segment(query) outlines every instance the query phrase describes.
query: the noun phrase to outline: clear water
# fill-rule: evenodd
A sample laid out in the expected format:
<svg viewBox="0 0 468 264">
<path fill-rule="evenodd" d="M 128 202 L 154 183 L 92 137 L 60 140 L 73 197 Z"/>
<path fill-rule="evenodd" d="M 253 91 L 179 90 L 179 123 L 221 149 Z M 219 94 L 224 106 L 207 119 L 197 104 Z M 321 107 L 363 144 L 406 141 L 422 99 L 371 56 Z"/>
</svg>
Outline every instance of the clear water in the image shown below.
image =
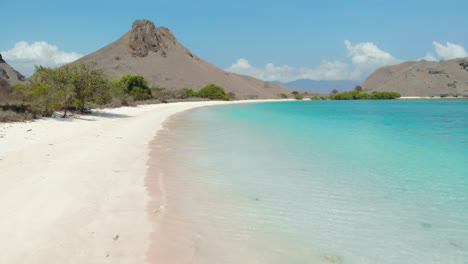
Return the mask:
<svg viewBox="0 0 468 264">
<path fill-rule="evenodd" d="M 159 153 L 167 167 L 163 175 L 167 196 L 166 224 L 178 223 L 182 228 L 171 236 L 175 246 L 190 248 L 190 263 L 468 263 L 468 101 L 299 101 L 291 102 L 242 104 L 201 108 L 181 114 L 174 118 L 160 138 Z"/>
</svg>

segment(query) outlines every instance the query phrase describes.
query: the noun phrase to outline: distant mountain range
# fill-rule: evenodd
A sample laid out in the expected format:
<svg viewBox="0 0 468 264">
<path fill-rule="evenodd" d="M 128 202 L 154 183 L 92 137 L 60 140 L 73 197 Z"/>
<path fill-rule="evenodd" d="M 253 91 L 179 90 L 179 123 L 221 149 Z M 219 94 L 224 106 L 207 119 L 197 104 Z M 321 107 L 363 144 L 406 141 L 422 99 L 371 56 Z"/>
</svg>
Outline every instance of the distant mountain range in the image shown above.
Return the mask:
<svg viewBox="0 0 468 264">
<path fill-rule="evenodd" d="M 304 79 L 302 79 L 291 82 L 284 83 L 276 82 L 282 85 L 288 87 L 309 92 L 321 94 L 327 94 L 331 93 L 331 91 L 335 89 L 339 91 L 344 91 L 353 89 L 361 83 L 358 81 L 330 81 L 320 80 L 320 81 Z"/>
<path fill-rule="evenodd" d="M 124 74 L 133 74 L 142 75 L 152 85 L 157 85 L 168 89 L 191 88 L 198 90 L 210 83 L 214 83 L 225 88 L 226 92 L 231 92 L 235 94 L 237 99 L 262 98 L 279 98 L 279 94 L 283 93 L 290 94 L 293 90 L 277 84 L 263 81 L 247 76 L 227 72 L 209 63 L 197 56 L 178 42 L 176 38 L 167 27 L 155 27 L 153 22 L 148 20 L 137 20 L 132 24 L 132 29 L 117 40 L 103 48 L 72 63 L 84 63 L 103 70 L 110 77 L 118 77 Z"/>
<path fill-rule="evenodd" d="M 468 96 L 468 58 L 464 58 L 437 62 L 421 60 L 422 61 L 415 61 L 405 62 L 398 65 L 382 67 L 369 76 L 365 82 L 361 84 L 363 91 L 371 92 L 374 91 L 397 91 L 403 96 Z"/>
</svg>

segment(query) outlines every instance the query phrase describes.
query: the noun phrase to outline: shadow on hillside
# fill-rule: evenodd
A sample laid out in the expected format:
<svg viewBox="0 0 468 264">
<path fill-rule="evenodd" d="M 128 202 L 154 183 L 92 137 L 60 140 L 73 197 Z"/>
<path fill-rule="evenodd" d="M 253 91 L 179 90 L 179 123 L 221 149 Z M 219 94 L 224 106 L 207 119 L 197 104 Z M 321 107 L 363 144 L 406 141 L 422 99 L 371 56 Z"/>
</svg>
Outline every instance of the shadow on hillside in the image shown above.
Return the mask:
<svg viewBox="0 0 468 264">
<path fill-rule="evenodd" d="M 128 118 L 132 116 L 122 114 L 110 113 L 102 111 L 92 111 L 91 113 L 87 114 L 76 115 L 76 114 L 67 115 L 67 117 L 63 118 L 61 114 L 57 114 L 54 116 L 52 116 L 53 119 L 57 121 L 66 122 L 73 122 L 74 120 L 93 121 L 97 121 L 96 117 L 103 118 L 111 119 L 124 118 Z"/>
</svg>

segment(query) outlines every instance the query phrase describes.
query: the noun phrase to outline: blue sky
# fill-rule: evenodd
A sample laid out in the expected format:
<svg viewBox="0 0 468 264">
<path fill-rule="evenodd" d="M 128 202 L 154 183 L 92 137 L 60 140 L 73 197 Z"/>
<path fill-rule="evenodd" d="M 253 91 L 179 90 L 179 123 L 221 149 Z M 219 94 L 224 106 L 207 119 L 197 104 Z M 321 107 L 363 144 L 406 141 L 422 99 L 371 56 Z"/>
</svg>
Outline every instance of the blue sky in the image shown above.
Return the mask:
<svg viewBox="0 0 468 264">
<path fill-rule="evenodd" d="M 189 1 L 81 1 L 6 1 L 0 5 L 2 12 L 0 23 L 5 26 L 0 38 L 0 49 L 6 60 L 21 71 L 31 71 L 31 62 L 55 66 L 62 64 L 78 56 L 90 53 L 112 42 L 128 31 L 135 19 L 147 18 L 155 22 L 156 26 L 166 25 L 184 45 L 199 56 L 221 68 L 255 76 L 263 79 L 288 81 L 298 78 L 321 79 L 363 79 L 376 67 L 408 60 L 417 60 L 425 57 L 429 59 L 448 59 L 464 55 L 468 46 L 465 12 L 468 8 L 468 1 L 384 1 L 378 0 L 344 1 L 263 1 L 213 1 L 209 0 Z M 55 47 L 46 51 L 42 50 L 47 45 Z M 23 45 L 13 48 L 23 40 Z M 35 41 L 43 44 L 32 46 Z M 30 54 L 37 52 L 44 54 Z"/>
</svg>

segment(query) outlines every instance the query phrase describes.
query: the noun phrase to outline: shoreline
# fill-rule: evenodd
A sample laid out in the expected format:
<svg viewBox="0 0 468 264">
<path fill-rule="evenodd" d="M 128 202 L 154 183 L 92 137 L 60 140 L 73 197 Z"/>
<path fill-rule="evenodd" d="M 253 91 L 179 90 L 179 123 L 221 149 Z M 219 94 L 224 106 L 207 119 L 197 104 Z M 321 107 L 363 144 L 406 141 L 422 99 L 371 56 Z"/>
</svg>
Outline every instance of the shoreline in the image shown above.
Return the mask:
<svg viewBox="0 0 468 264">
<path fill-rule="evenodd" d="M 399 98 L 395 98 L 398 100 L 468 100 L 468 97 L 457 97 L 449 96 L 445 97 L 437 96 L 403 96 Z"/>
<path fill-rule="evenodd" d="M 287 100 L 251 100 L 247 101 L 216 101 L 188 102 L 97 110 L 93 115 L 80 115 L 65 119 L 48 118 L 22 123 L 0 123 L 0 203 L 4 217 L 0 218 L 0 234 L 8 238 L 1 243 L 0 263 L 49 263 L 52 259 L 56 262 L 77 263 L 91 263 L 107 261 L 126 263 L 146 263 L 148 250 L 151 244 L 151 236 L 154 227 L 147 215 L 155 214 L 151 210 L 151 198 L 146 185 L 148 176 L 149 144 L 163 127 L 163 123 L 174 114 L 199 107 L 227 104 L 281 101 Z"/>
</svg>

